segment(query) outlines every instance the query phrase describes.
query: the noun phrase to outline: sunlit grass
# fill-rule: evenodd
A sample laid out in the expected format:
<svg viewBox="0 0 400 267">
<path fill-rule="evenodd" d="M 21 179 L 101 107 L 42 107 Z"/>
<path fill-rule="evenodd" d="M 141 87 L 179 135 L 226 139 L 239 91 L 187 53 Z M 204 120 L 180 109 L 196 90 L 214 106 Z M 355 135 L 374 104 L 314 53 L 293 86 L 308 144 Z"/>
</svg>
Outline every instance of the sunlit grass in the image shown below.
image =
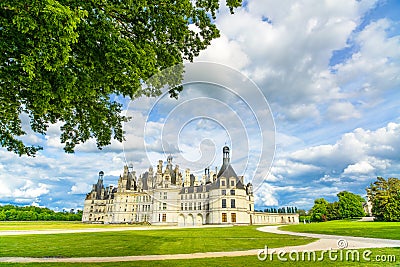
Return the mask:
<svg viewBox="0 0 400 267">
<path fill-rule="evenodd" d="M 310 267 L 319 266 L 329 267 L 332 266 L 372 266 L 376 267 L 387 266 L 399 266 L 400 260 L 400 248 L 376 248 L 372 249 L 368 249 L 372 252 L 369 262 L 360 257 L 360 261 L 351 261 L 341 260 L 331 261 L 326 253 L 323 261 L 293 261 L 289 260 L 285 262 L 280 261 L 275 257 L 272 262 L 268 259 L 265 261 L 258 260 L 257 256 L 232 257 L 210 258 L 196 259 L 174 260 L 144 261 L 121 262 L 99 263 L 31 263 L 27 264 L 15 263 L 0 263 L 0 266 L 11 267 L 21 266 L 26 267 L 53 267 L 57 266 L 76 267 L 129 267 L 127 266 L 150 267 L 156 266 L 158 267 L 181 266 L 201 267 L 208 266 L 206 267 L 222 266 L 226 267 L 247 266 L 289 266 L 293 267 L 300 266 L 312 266 Z M 392 256 L 396 254 L 396 262 L 378 262 L 374 257 L 378 255 Z M 321 253 L 317 251 L 316 256 L 320 257 Z M 365 249 L 359 250 L 361 256 Z"/>
<path fill-rule="evenodd" d="M 29 230 L 43 230 L 66 229 L 79 229 L 98 228 L 102 228 L 125 227 L 130 227 L 141 226 L 143 225 L 119 224 L 110 224 L 106 225 L 100 224 L 85 224 L 81 222 L 73 221 L 0 221 L 0 231 Z"/>
<path fill-rule="evenodd" d="M 306 224 L 290 225 L 280 227 L 281 230 L 284 230 L 298 232 L 314 233 L 335 235 L 354 236 L 363 237 L 380 238 L 393 239 L 400 240 L 400 222 L 365 222 L 350 220 L 341 220 L 339 221 L 333 221 L 317 223 Z"/>
<path fill-rule="evenodd" d="M 279 235 L 258 231 L 256 226 L 239 226 L 241 227 L 196 228 L 181 229 L 109 232 L 98 232 L 70 234 L 32 235 L 10 236 L 4 236 L 0 237 L 1 248 L 0 251 L 0 256 L 5 257 L 13 256 L 26 257 L 64 257 L 117 256 L 138 255 L 173 254 L 218 251 L 231 251 L 255 249 L 259 249 L 267 245 L 271 247 L 289 246 L 306 244 L 312 242 L 314 239 L 287 235 Z"/>
</svg>

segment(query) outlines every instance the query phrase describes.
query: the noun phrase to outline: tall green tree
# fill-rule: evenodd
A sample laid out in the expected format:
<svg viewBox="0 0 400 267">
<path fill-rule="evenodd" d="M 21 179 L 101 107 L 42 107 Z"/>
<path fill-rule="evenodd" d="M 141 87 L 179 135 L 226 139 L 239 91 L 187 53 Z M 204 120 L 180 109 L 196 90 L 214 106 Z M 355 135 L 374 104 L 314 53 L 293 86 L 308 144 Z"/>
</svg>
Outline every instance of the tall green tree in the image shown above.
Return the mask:
<svg viewBox="0 0 400 267">
<path fill-rule="evenodd" d="M 339 206 L 339 202 L 335 201 L 336 202 L 328 203 L 327 208 L 327 215 L 326 213 L 327 220 L 337 220 L 341 218 L 341 216 Z"/>
<path fill-rule="evenodd" d="M 367 191 L 368 198 L 372 205 L 372 213 L 377 221 L 400 221 L 400 179 L 396 178 L 390 178 L 386 179 L 381 177 L 377 177 L 377 180 L 373 183 L 366 189 Z"/>
<path fill-rule="evenodd" d="M 169 84 L 171 96 L 176 97 L 179 92 L 179 80 L 166 80 L 161 76 L 144 86 L 143 82 L 154 75 L 186 60 L 191 61 L 220 34 L 213 21 L 220 4 L 218 0 L 145 1 L 141 0 L 113 1 L 96 0 L 1 0 L 0 5 L 0 145 L 20 155 L 34 155 L 40 147 L 34 144 L 26 144 L 20 140 L 25 133 L 21 126 L 21 113 L 29 115 L 31 129 L 36 133 L 45 134 L 50 124 L 61 122 L 61 140 L 66 152 L 73 152 L 76 145 L 86 141 L 90 138 L 95 138 L 98 148 L 108 145 L 112 138 L 123 141 L 122 123 L 128 119 L 121 114 L 122 104 L 112 99 L 116 96 L 135 98 L 144 95 L 149 96 L 158 94 L 161 87 Z M 241 0 L 226 0 L 232 13 L 234 8 L 241 6 Z"/>
<path fill-rule="evenodd" d="M 319 198 L 314 201 L 314 205 L 310 211 L 311 220 L 314 221 L 319 221 L 319 222 L 328 220 L 327 219 L 327 208 L 329 203 L 323 198 Z"/>
<path fill-rule="evenodd" d="M 340 218 L 353 218 L 366 216 L 363 208 L 363 204 L 365 201 L 361 196 L 347 191 L 343 191 L 337 194 L 337 195 L 339 199 L 338 204 Z"/>
</svg>

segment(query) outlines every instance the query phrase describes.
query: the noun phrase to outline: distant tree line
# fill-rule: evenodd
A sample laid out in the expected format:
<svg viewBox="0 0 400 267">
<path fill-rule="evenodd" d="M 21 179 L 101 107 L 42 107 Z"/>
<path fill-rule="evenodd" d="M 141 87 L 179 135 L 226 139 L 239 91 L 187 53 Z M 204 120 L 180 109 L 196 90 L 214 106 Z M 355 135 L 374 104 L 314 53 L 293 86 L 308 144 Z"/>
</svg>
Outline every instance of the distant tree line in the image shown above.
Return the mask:
<svg viewBox="0 0 400 267">
<path fill-rule="evenodd" d="M 397 178 L 388 178 L 387 180 L 381 177 L 377 177 L 377 180 L 373 183 L 366 189 L 368 198 L 372 205 L 372 214 L 377 221 L 400 221 L 400 180 Z"/>
<path fill-rule="evenodd" d="M 257 212 L 276 213 L 290 213 L 292 214 L 297 213 L 297 207 L 283 207 L 279 208 L 266 208 L 263 210 L 254 210 Z"/>
<path fill-rule="evenodd" d="M 366 216 L 365 215 L 363 204 L 366 201 L 360 196 L 347 191 L 343 191 L 337 194 L 339 200 L 331 203 L 323 198 L 319 198 L 314 201 L 314 205 L 309 212 L 309 220 L 317 222 L 333 220 L 354 218 Z"/>
<path fill-rule="evenodd" d="M 82 211 L 79 210 L 75 213 L 73 209 L 68 212 L 64 210 L 61 212 L 56 212 L 50 209 L 32 206 L 27 206 L 23 207 L 12 205 L 5 205 L 0 207 L 0 221 L 82 221 Z"/>
</svg>

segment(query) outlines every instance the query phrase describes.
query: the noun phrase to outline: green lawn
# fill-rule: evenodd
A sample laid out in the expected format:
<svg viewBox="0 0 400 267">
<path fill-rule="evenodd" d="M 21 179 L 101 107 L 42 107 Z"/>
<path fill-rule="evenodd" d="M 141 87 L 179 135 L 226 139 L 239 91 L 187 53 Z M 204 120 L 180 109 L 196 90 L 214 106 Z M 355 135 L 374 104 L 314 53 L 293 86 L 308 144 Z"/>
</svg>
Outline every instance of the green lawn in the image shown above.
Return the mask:
<svg viewBox="0 0 400 267">
<path fill-rule="evenodd" d="M 133 255 L 172 254 L 217 251 L 234 251 L 241 250 L 258 249 L 262 248 L 266 245 L 271 248 L 275 247 L 308 244 L 315 239 L 285 235 L 279 235 L 261 232 L 257 230 L 258 226 L 236 226 L 238 227 L 195 228 L 164 230 L 126 231 L 120 232 L 100 232 L 72 234 L 34 235 L 8 236 L 0 236 L 0 242 L 1 246 L 0 253 L 1 257 L 17 256 L 22 257 L 60 257 L 119 256 Z"/>
<path fill-rule="evenodd" d="M 65 229 L 78 229 L 97 228 L 101 228 L 124 227 L 129 227 L 142 226 L 140 225 L 114 224 L 105 225 L 101 224 L 85 224 L 81 222 L 77 221 L 0 221 L 0 231 L 21 230 L 42 230 Z"/>
<path fill-rule="evenodd" d="M 368 249 L 373 252 L 369 257 L 371 261 L 366 261 L 362 259 L 362 254 L 364 250 L 360 250 L 360 261 L 347 261 L 343 260 L 331 261 L 327 255 L 323 261 L 291 261 L 287 256 L 283 256 L 289 259 L 287 262 L 282 262 L 274 258 L 274 260 L 259 261 L 256 255 L 243 257 L 233 257 L 213 258 L 182 260 L 171 260 L 149 261 L 123 262 L 99 263 L 31 263 L 27 264 L 15 263 L 0 263 L 0 267 L 13 267 L 17 266 L 30 267 L 53 267 L 57 266 L 76 267 L 124 267 L 133 266 L 148 267 L 155 266 L 160 267 L 179 266 L 206 267 L 221 266 L 229 267 L 244 266 L 296 266 L 325 266 L 323 267 L 337 266 L 399 266 L 400 262 L 400 248 L 381 248 L 377 249 Z M 382 256 L 396 255 L 396 262 L 377 262 L 375 257 L 379 255 L 382 259 Z M 317 251 L 317 258 L 321 256 Z"/>
<path fill-rule="evenodd" d="M 286 230 L 288 231 L 327 234 L 335 235 L 354 236 L 365 237 L 380 238 L 393 239 L 400 240 L 400 222 L 364 222 L 345 220 L 341 220 L 339 221 L 333 221 L 317 223 L 306 224 L 290 225 L 280 227 L 281 230 Z"/>
</svg>

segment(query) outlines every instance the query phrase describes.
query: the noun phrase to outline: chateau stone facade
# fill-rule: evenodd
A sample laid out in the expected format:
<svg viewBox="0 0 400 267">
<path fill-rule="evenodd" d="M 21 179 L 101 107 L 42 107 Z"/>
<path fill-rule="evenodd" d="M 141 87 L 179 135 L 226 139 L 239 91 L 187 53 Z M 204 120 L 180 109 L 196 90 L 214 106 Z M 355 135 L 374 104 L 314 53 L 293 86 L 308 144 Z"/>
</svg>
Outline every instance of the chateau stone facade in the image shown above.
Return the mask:
<svg viewBox="0 0 400 267">
<path fill-rule="evenodd" d="M 200 182 L 187 168 L 182 176 L 178 165 L 173 166 L 171 155 L 167 159 L 167 165 L 163 171 L 163 161 L 160 160 L 154 173 L 153 167 L 138 177 L 131 167 L 124 166 L 123 174 L 119 178 L 117 187 L 110 186 L 104 187 L 103 182 L 104 173 L 100 171 L 97 183 L 93 185 L 92 191 L 86 195 L 84 206 L 82 221 L 89 223 L 147 223 L 155 225 L 199 226 L 205 224 L 235 224 L 240 225 L 282 223 L 299 223 L 298 214 L 282 214 L 258 212 L 254 212 L 254 200 L 252 183 L 245 184 L 243 177 L 236 174 L 230 163 L 230 154 L 229 147 L 224 146 L 223 151 L 223 164 L 218 173 L 212 173 L 207 167 Z"/>
</svg>

